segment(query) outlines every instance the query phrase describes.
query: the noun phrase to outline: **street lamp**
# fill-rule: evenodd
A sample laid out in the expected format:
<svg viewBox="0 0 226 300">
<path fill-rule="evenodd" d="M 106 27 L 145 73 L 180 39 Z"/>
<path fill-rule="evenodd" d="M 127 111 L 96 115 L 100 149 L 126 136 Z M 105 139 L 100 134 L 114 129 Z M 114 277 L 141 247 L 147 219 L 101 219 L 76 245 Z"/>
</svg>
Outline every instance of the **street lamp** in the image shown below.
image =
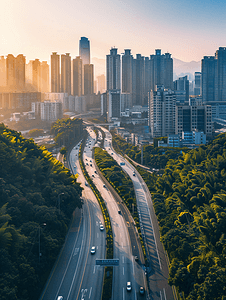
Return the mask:
<svg viewBox="0 0 226 300">
<path fill-rule="evenodd" d="M 60 196 L 63 195 L 64 195 L 64 193 L 60 193 L 58 196 L 58 202 L 59 212 L 60 214 Z"/>
<path fill-rule="evenodd" d="M 40 250 L 41 246 L 40 241 L 41 229 L 41 225 L 39 225 L 39 264 L 40 262 L 40 258 L 42 254 Z M 46 223 L 41 224 L 44 226 L 46 226 Z"/>
</svg>

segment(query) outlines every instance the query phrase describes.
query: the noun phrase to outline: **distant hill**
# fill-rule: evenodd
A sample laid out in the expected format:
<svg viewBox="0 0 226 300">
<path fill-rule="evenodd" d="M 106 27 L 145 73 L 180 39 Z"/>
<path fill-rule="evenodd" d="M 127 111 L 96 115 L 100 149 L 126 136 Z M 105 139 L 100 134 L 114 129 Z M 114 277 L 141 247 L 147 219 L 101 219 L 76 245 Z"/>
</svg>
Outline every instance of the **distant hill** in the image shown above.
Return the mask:
<svg viewBox="0 0 226 300">
<path fill-rule="evenodd" d="M 194 78 L 194 74 L 195 72 L 199 72 L 201 69 L 201 61 L 197 61 L 185 62 L 181 60 L 174 58 L 173 57 L 174 71 L 174 80 L 178 78 L 177 77 L 188 75 L 189 76 L 189 80 L 193 80 Z M 106 61 L 107 60 L 94 57 L 93 59 L 92 57 L 92 62 L 94 65 L 94 67 L 95 77 L 106 73 Z"/>
</svg>

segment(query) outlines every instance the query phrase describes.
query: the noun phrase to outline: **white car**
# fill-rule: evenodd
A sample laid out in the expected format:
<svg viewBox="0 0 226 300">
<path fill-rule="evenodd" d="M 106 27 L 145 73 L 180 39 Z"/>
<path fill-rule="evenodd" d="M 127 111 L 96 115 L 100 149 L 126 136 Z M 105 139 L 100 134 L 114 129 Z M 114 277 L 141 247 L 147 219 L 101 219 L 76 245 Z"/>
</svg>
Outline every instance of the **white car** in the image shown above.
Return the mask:
<svg viewBox="0 0 226 300">
<path fill-rule="evenodd" d="M 132 290 L 132 286 L 131 282 L 127 282 L 127 291 L 131 291 Z"/>
<path fill-rule="evenodd" d="M 104 227 L 101 223 L 100 225 L 100 230 L 103 231 L 104 229 Z"/>
<path fill-rule="evenodd" d="M 96 250 L 95 246 L 94 245 L 91 249 L 91 254 L 95 254 Z"/>
<path fill-rule="evenodd" d="M 63 300 L 63 296 L 58 296 L 57 300 Z"/>
</svg>

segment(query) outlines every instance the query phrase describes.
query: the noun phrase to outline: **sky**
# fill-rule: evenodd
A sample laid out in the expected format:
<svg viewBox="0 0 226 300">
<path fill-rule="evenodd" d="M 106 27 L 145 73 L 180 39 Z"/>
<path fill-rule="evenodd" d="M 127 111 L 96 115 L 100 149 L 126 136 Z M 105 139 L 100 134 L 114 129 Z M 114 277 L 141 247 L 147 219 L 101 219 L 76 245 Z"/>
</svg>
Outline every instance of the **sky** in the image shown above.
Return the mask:
<svg viewBox="0 0 226 300">
<path fill-rule="evenodd" d="M 52 52 L 65 53 L 71 53 L 72 59 L 79 54 L 79 39 L 83 36 L 90 38 L 91 57 L 104 58 L 110 53 L 110 48 L 114 46 L 118 49 L 118 53 L 123 53 L 125 49 L 131 49 L 134 56 L 138 53 L 147 56 L 155 53 L 155 49 L 162 49 L 162 53 L 170 52 L 174 58 L 186 61 L 200 61 L 204 56 L 213 55 L 219 47 L 226 47 L 226 0 L 112 0 L 10 0 L 0 0 L 0 54 L 5 56 L 10 53 L 15 55 L 24 54 L 27 61 L 38 58 L 42 61 L 46 60 L 50 63 L 50 56 Z"/>
</svg>

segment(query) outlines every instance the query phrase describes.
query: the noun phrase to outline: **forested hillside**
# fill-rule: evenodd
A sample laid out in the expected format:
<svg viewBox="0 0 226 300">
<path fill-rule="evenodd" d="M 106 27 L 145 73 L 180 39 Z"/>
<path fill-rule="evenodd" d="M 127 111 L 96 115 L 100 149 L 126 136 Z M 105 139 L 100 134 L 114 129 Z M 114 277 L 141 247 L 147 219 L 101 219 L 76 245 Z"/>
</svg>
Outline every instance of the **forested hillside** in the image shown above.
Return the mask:
<svg viewBox="0 0 226 300">
<path fill-rule="evenodd" d="M 26 139 L 18 132 L 11 130 L 0 124 L 0 300 L 12 300 L 16 299 L 23 300 L 38 299 L 50 271 L 56 259 L 63 244 L 73 212 L 76 207 L 81 207 L 82 203 L 80 198 L 82 190 L 75 177 L 44 148 L 37 146 L 32 139 Z"/>
<path fill-rule="evenodd" d="M 137 168 L 145 180 L 151 192 L 155 210 L 159 223 L 162 241 L 168 253 L 170 261 L 170 272 L 168 281 L 171 285 L 175 285 L 181 296 L 181 299 L 192 300 L 221 300 L 226 299 L 226 196 L 226 134 L 221 134 L 209 144 L 196 149 L 184 152 L 176 159 L 169 159 L 165 151 L 166 158 L 163 158 L 167 161 L 163 176 L 158 176 L 147 172 L 139 167 Z M 139 154 L 133 150 L 135 159 Z"/>
<path fill-rule="evenodd" d="M 177 160 L 170 160 L 165 169 L 163 176 L 158 178 L 155 187 L 156 192 L 152 193 L 155 209 L 161 230 L 162 240 L 170 258 L 170 268 L 169 283 L 176 286 L 186 299 L 192 300 L 217 299 L 226 299 L 226 226 L 226 135 L 222 134 L 216 138 L 213 142 L 206 146 L 202 146 L 183 155 Z"/>
</svg>

